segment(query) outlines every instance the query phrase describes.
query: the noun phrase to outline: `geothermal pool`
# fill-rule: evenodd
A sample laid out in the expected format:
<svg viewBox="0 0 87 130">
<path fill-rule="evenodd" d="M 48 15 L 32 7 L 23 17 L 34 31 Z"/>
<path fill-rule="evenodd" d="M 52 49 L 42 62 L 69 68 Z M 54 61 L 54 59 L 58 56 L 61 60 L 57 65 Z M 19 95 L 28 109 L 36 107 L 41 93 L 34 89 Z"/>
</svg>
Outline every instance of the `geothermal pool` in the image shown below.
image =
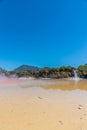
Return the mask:
<svg viewBox="0 0 87 130">
<path fill-rule="evenodd" d="M 76 82 L 72 80 L 52 80 L 50 79 L 46 80 L 38 79 L 40 80 L 32 79 L 11 79 L 5 78 L 7 79 L 0 80 L 0 130 L 87 130 L 87 80 L 81 80 L 77 82 Z"/>
</svg>

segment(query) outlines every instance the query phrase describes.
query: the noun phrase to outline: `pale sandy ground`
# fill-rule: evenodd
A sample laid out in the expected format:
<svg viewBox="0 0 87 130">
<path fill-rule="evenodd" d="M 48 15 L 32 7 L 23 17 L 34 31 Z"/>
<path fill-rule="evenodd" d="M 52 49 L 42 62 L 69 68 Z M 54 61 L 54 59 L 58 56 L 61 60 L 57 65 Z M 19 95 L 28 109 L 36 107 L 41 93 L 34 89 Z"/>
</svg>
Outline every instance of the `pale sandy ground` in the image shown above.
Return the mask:
<svg viewBox="0 0 87 130">
<path fill-rule="evenodd" d="M 27 81 L 29 80 L 23 81 L 24 80 L 16 82 L 9 82 L 6 84 L 7 80 L 6 82 L 2 84 L 1 82 L 0 87 L 0 130 L 87 130 L 87 81 L 80 81 L 79 83 L 75 83 L 71 81 L 63 81 L 51 80 L 44 81 L 46 80 L 41 80 L 35 81 L 37 80 Z"/>
</svg>

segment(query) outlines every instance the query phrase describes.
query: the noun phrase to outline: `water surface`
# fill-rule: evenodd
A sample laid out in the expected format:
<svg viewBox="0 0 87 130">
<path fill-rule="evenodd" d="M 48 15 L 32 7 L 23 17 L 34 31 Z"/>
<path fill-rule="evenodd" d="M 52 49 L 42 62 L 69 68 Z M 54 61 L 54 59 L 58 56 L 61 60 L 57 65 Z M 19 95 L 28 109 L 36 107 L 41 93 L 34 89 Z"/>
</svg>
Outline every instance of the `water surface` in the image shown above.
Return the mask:
<svg viewBox="0 0 87 130">
<path fill-rule="evenodd" d="M 31 80 L 25 79 L 21 79 L 23 80 L 9 80 L 9 82 L 8 83 L 5 79 L 3 83 L 1 81 L 0 86 L 0 130 L 51 130 L 86 130 L 87 128 L 87 82 L 86 80 L 82 80 L 78 82 L 75 82 L 71 80 L 46 80 L 42 79 L 36 80 L 35 79 Z"/>
</svg>

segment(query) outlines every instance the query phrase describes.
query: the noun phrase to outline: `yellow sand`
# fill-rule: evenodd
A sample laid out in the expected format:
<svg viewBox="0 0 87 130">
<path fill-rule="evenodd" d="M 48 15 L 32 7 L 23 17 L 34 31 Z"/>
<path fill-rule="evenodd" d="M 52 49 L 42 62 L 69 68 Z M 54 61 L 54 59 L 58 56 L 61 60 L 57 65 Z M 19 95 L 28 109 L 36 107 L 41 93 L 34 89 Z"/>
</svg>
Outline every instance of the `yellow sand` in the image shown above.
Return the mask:
<svg viewBox="0 0 87 130">
<path fill-rule="evenodd" d="M 20 83 L 0 85 L 0 130 L 87 130 L 87 85 L 87 81 L 80 81 L 79 83 L 75 83 L 71 81 L 66 81 L 60 80 L 62 81 L 53 80 L 49 81 L 51 80 L 44 81 L 46 80 L 38 81 L 34 80 L 31 82 L 32 81 L 20 81 Z M 33 85 L 34 86 L 29 85 L 32 83 Z M 36 85 L 38 87 L 35 87 L 35 83 Z"/>
</svg>

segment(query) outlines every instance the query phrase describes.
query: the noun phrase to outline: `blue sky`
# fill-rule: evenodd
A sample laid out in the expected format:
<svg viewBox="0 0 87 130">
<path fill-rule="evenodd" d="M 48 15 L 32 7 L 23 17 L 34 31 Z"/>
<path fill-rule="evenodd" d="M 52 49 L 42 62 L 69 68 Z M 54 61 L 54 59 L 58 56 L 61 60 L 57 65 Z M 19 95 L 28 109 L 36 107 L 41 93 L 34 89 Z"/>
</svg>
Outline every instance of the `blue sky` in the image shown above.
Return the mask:
<svg viewBox="0 0 87 130">
<path fill-rule="evenodd" d="M 38 0 L 0 0 L 0 66 L 5 68 L 9 70 L 14 68 L 22 64 L 34 65 L 42 67 L 46 66 L 55 67 L 65 65 L 79 66 L 78 65 L 87 63 L 87 0 L 42 0 L 44 1 Z"/>
</svg>

